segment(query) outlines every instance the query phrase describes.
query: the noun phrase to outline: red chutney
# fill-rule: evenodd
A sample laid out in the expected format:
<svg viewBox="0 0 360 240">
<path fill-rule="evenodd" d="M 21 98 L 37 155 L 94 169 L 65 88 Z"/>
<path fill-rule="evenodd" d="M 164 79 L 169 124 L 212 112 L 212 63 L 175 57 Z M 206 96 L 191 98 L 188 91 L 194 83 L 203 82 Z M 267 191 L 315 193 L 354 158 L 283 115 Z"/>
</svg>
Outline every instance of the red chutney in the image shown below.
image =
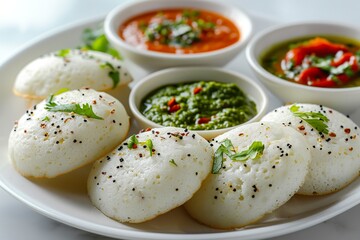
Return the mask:
<svg viewBox="0 0 360 240">
<path fill-rule="evenodd" d="M 320 37 L 317 37 L 304 41 L 289 46 L 281 58 L 271 64 L 268 64 L 269 58 L 264 57 L 263 66 L 272 73 L 286 79 L 300 84 L 317 87 L 322 87 L 329 88 L 349 86 L 355 80 L 359 77 L 360 53 L 360 47 L 351 43 L 346 43 L 332 42 L 325 38 Z"/>
<path fill-rule="evenodd" d="M 188 54 L 207 52 L 224 48 L 240 40 L 240 32 L 233 22 L 221 15 L 209 11 L 189 9 L 163 9 L 157 11 L 149 12 L 133 17 L 120 26 L 118 32 L 120 37 L 130 44 L 138 48 L 165 53 Z"/>
</svg>

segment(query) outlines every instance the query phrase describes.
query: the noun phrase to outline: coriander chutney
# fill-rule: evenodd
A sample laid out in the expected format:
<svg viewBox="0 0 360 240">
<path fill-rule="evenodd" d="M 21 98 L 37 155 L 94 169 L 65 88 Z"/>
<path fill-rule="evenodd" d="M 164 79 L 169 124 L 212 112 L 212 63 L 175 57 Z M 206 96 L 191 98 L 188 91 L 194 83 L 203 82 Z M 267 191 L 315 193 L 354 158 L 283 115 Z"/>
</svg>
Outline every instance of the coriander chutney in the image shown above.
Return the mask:
<svg viewBox="0 0 360 240">
<path fill-rule="evenodd" d="M 143 115 L 150 120 L 163 126 L 170 126 L 186 128 L 192 130 L 208 130 L 221 129 L 235 126 L 246 122 L 252 118 L 257 114 L 256 104 L 248 98 L 236 84 L 232 83 L 226 83 L 211 81 L 196 81 L 198 82 L 183 83 L 164 86 L 152 92 L 143 99 L 141 103 L 140 110 Z"/>
</svg>

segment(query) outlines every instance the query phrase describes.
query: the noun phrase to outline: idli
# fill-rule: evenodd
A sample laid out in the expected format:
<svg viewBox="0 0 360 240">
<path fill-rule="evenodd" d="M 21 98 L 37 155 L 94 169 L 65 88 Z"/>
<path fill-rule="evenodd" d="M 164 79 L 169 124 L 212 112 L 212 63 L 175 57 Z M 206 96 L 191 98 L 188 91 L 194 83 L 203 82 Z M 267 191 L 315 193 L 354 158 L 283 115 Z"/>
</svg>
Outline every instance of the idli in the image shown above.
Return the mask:
<svg viewBox="0 0 360 240">
<path fill-rule="evenodd" d="M 306 139 L 310 147 L 312 159 L 306 179 L 298 193 L 306 195 L 321 195 L 331 193 L 339 190 L 351 183 L 354 179 L 358 177 L 360 170 L 360 145 L 359 128 L 350 118 L 339 112 L 321 105 L 307 104 L 292 104 L 294 105 L 283 106 L 274 110 L 263 117 L 262 121 L 269 121 L 281 123 L 284 125 L 289 126 L 301 133 Z"/>
<path fill-rule="evenodd" d="M 107 91 L 129 83 L 132 79 L 127 69 L 122 61 L 108 54 L 100 52 L 88 50 L 70 49 L 64 49 L 43 56 L 34 60 L 24 67 L 19 73 L 16 78 L 13 90 L 15 94 L 26 98 L 35 99 L 43 99 L 49 95 L 61 89 L 65 88 L 69 89 L 90 88 L 100 91 Z"/>
<path fill-rule="evenodd" d="M 256 122 L 238 127 L 215 138 L 211 143 L 215 153 L 215 157 L 212 172 L 204 182 L 199 191 L 185 204 L 185 208 L 193 218 L 211 227 L 223 229 L 231 229 L 241 227 L 255 222 L 268 213 L 273 211 L 288 201 L 298 190 L 304 181 L 310 159 L 310 152 L 303 136 L 291 128 L 277 123 L 262 123 Z"/>
<path fill-rule="evenodd" d="M 198 134 L 181 128 L 166 127 L 157 128 L 131 136 L 126 140 L 114 151 L 104 158 L 95 162 L 88 178 L 88 193 L 93 204 L 107 216 L 120 222 L 139 223 L 149 220 L 181 205 L 193 196 L 200 187 L 202 182 L 210 172 L 213 161 L 213 151 L 208 142 Z"/>
<path fill-rule="evenodd" d="M 102 157 L 112 150 L 125 139 L 129 128 L 129 117 L 124 107 L 117 99 L 105 93 L 89 89 L 82 89 L 69 91 L 56 95 L 52 95 L 46 100 L 44 100 L 27 111 L 16 123 L 10 134 L 8 150 L 10 158 L 17 171 L 26 176 L 51 178 L 66 173 Z"/>
</svg>

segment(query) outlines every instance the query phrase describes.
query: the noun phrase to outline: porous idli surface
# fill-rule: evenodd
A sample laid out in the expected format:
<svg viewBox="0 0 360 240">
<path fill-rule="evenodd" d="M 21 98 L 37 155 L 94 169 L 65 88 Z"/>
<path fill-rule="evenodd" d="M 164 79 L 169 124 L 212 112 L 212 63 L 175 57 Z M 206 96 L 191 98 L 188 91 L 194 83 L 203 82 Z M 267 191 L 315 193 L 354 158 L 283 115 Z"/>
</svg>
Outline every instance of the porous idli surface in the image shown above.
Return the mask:
<svg viewBox="0 0 360 240">
<path fill-rule="evenodd" d="M 324 106 L 311 104 L 294 104 L 287 106 L 283 106 L 274 110 L 263 117 L 262 121 L 269 121 L 281 123 L 296 130 L 304 136 L 310 146 L 312 161 L 310 165 L 308 174 L 304 183 L 298 193 L 306 195 L 321 195 L 331 193 L 339 190 L 351 183 L 354 179 L 358 177 L 360 170 L 360 147 L 359 128 L 350 118 L 339 112 Z M 290 109 L 293 106 L 299 107 L 298 112 L 305 113 L 319 113 L 327 117 L 328 122 L 324 122 L 328 129 L 327 133 L 316 130 L 316 128 L 303 119 L 293 113 Z"/>
<path fill-rule="evenodd" d="M 10 134 L 8 147 L 10 159 L 17 170 L 24 176 L 41 177 L 51 178 L 66 173 L 86 164 L 94 161 L 105 155 L 112 150 L 125 139 L 129 128 L 129 117 L 123 105 L 116 99 L 105 93 L 89 89 L 83 89 L 70 91 L 54 96 L 50 102 L 58 108 L 68 108 L 77 104 L 88 113 L 90 107 L 93 113 L 101 119 L 78 114 L 78 111 L 74 112 L 51 111 L 46 109 L 49 103 L 49 99 L 44 100 L 27 111 L 16 123 Z"/>
<path fill-rule="evenodd" d="M 189 214 L 195 219 L 204 224 L 215 228 L 230 229 L 241 227 L 255 222 L 260 219 L 266 214 L 273 211 L 285 203 L 298 191 L 304 180 L 310 160 L 310 153 L 304 137 L 292 128 L 276 123 L 261 123 L 257 122 L 240 126 L 215 138 L 211 143 L 216 155 L 219 148 L 227 141 L 232 142 L 231 154 L 223 154 L 222 166 L 219 171 L 209 175 L 198 192 L 184 205 Z M 263 152 L 249 151 L 254 142 L 261 143 L 263 147 Z M 249 156 L 249 159 L 235 160 L 233 154 L 244 154 Z"/>
<path fill-rule="evenodd" d="M 210 172 L 213 159 L 213 151 L 208 142 L 198 134 L 185 129 L 170 127 L 156 128 L 149 131 L 140 133 L 132 136 L 126 140 L 114 151 L 104 158 L 95 162 L 88 179 L 88 193 L 93 204 L 107 216 L 121 222 L 140 223 L 151 219 L 181 205 L 193 196 L 200 187 L 202 182 Z M 131 143 L 136 138 L 138 142 L 134 147 Z"/>
<path fill-rule="evenodd" d="M 108 54 L 100 52 L 88 50 L 70 49 L 64 49 L 59 51 L 44 55 L 34 60 L 25 66 L 18 74 L 14 86 L 14 93 L 20 96 L 33 99 L 42 99 L 53 93 L 63 88 L 71 89 L 90 88 L 100 91 L 107 91 L 129 83 L 132 79 L 123 61 L 119 60 Z"/>
</svg>

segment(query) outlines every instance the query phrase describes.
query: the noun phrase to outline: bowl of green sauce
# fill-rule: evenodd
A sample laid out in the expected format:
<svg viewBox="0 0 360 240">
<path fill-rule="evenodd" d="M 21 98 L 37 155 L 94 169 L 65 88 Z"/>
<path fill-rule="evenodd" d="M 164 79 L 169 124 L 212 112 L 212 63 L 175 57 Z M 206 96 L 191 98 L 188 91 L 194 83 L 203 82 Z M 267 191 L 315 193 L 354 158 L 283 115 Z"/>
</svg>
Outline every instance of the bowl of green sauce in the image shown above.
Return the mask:
<svg viewBox="0 0 360 240">
<path fill-rule="evenodd" d="M 360 94 L 360 30 L 355 27 L 335 23 L 321 22 L 301 22 L 278 25 L 259 32 L 249 43 L 246 50 L 246 57 L 252 69 L 258 78 L 264 83 L 267 88 L 285 103 L 301 102 L 319 104 L 335 109 L 346 114 L 350 114 L 359 108 Z"/>
<path fill-rule="evenodd" d="M 268 100 L 263 88 L 254 81 L 243 75 L 230 71 L 218 68 L 210 67 L 179 67 L 177 68 L 171 68 L 152 73 L 137 83 L 133 88 L 130 94 L 129 101 L 130 108 L 140 127 L 144 129 L 165 126 L 172 126 L 184 128 L 195 131 L 207 139 L 210 139 L 242 124 L 257 121 L 265 114 L 268 103 Z"/>
</svg>

